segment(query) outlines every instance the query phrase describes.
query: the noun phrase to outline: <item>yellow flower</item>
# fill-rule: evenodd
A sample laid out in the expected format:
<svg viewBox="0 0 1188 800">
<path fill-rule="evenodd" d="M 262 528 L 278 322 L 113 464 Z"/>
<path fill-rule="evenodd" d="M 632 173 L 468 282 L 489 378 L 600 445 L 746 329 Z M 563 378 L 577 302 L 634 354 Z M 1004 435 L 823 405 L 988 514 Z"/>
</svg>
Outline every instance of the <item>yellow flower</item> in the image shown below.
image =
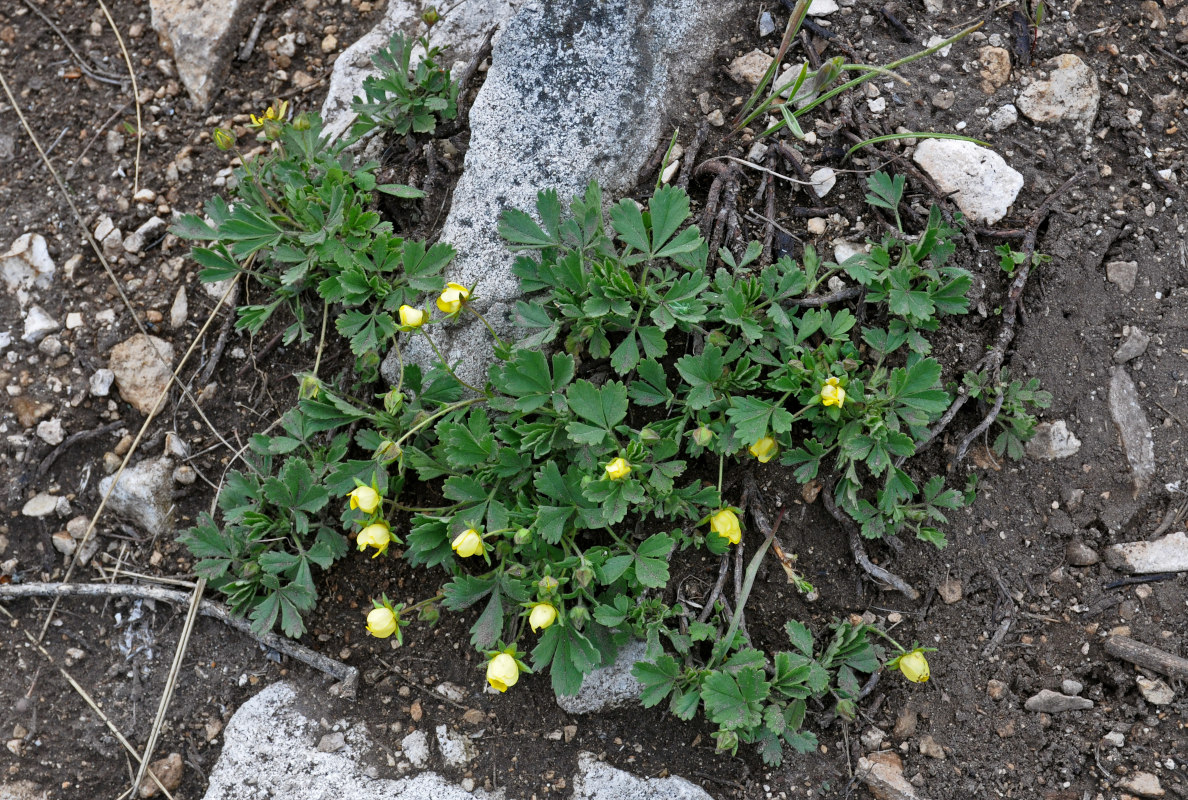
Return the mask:
<svg viewBox="0 0 1188 800">
<path fill-rule="evenodd" d="M 236 142 L 236 137 L 229 130 L 222 128 L 215 128 L 212 132 L 212 139 L 217 148 L 221 150 L 226 151 L 235 146 Z"/>
<path fill-rule="evenodd" d="M 834 405 L 841 409 L 846 397 L 845 389 L 839 385 L 839 379 L 835 377 L 829 377 L 822 388 L 820 394 L 822 406 L 827 407 Z"/>
<path fill-rule="evenodd" d="M 468 299 L 470 295 L 470 291 L 465 287 L 454 282 L 450 282 L 437 300 L 436 305 L 443 313 L 450 314 L 456 313 L 461 307 L 462 303 Z"/>
<path fill-rule="evenodd" d="M 558 615 L 557 609 L 551 604 L 547 603 L 536 603 L 532 608 L 530 613 L 529 620 L 530 628 L 534 633 L 547 628 L 553 624 L 556 620 Z"/>
<path fill-rule="evenodd" d="M 769 436 L 764 436 L 748 448 L 749 452 L 761 463 L 767 463 L 773 458 L 778 449 L 775 439 Z"/>
<path fill-rule="evenodd" d="M 451 544 L 452 548 L 459 556 L 464 558 L 483 554 L 486 548 L 481 535 L 475 528 L 468 528 L 456 537 Z"/>
<path fill-rule="evenodd" d="M 370 486 L 361 485 L 357 487 L 349 493 L 350 503 L 351 510 L 359 509 L 368 514 L 374 513 L 380 505 L 381 498 L 378 492 Z"/>
<path fill-rule="evenodd" d="M 367 616 L 367 631 L 372 635 L 378 638 L 387 638 L 397 631 L 398 626 L 396 616 L 392 610 L 386 607 L 380 607 L 370 611 Z"/>
<path fill-rule="evenodd" d="M 736 546 L 741 540 L 741 530 L 739 521 L 736 514 L 729 508 L 719 510 L 710 517 L 710 526 L 712 531 Z"/>
<path fill-rule="evenodd" d="M 391 535 L 390 530 L 386 522 L 381 521 L 367 526 L 361 530 L 357 537 L 357 549 L 363 552 L 368 546 L 376 548 L 376 553 L 372 556 L 374 558 L 385 552 L 391 541 Z"/>
<path fill-rule="evenodd" d="M 506 653 L 498 653 L 488 664 L 486 676 L 490 685 L 500 692 L 504 692 L 518 681 L 519 673 L 519 667 L 514 658 Z"/>
<path fill-rule="evenodd" d="M 605 475 L 608 480 L 617 481 L 621 480 L 628 476 L 632 470 L 631 464 L 621 457 L 617 457 L 610 462 L 605 466 Z"/>
<path fill-rule="evenodd" d="M 402 305 L 399 309 L 399 316 L 401 324 L 403 330 L 410 331 L 420 327 L 428 320 L 428 314 L 424 311 L 408 305 Z"/>
<path fill-rule="evenodd" d="M 907 679 L 915 683 L 924 683 L 930 678 L 930 671 L 928 663 L 921 649 L 917 649 L 900 657 L 898 661 L 898 668 Z"/>
<path fill-rule="evenodd" d="M 252 127 L 263 127 L 266 122 L 278 122 L 282 121 L 286 118 L 288 110 L 288 101 L 282 101 L 274 106 L 271 104 L 260 118 L 255 115 L 250 115 Z"/>
</svg>

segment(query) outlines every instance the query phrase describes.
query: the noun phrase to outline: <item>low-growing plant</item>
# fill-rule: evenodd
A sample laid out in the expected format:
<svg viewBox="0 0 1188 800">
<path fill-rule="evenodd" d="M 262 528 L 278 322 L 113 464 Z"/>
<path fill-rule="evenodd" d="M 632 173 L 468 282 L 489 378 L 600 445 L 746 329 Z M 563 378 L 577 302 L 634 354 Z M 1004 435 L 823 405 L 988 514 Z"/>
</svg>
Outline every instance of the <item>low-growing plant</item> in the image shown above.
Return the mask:
<svg viewBox="0 0 1188 800">
<path fill-rule="evenodd" d="M 1008 244 L 1003 244 L 995 247 L 993 252 L 1000 257 L 1000 267 L 1009 277 L 1013 278 L 1016 272 L 1026 259 L 1026 254 L 1015 250 Z M 1051 256 L 1033 251 L 1031 262 L 1033 269 L 1051 261 Z"/>
<path fill-rule="evenodd" d="M 991 377 L 987 371 L 964 373 L 963 382 L 971 397 L 992 404 L 999 390 L 1003 395 L 1003 402 L 994 422 L 999 432 L 991 446 L 998 456 L 1006 455 L 1015 460 L 1023 459 L 1025 443 L 1034 437 L 1037 420 L 1028 408 L 1046 409 L 1051 406 L 1052 397 L 1050 393 L 1041 389 L 1038 378 L 1031 378 L 1026 381 L 1011 378 L 1008 370 L 1003 368 L 1000 386 L 994 386 Z"/>
<path fill-rule="evenodd" d="M 458 84 L 451 80 L 450 71 L 438 65 L 436 60 L 441 54 L 441 47 L 430 46 L 427 34 L 414 40 L 397 30 L 391 37 L 387 46 L 373 55 L 373 61 L 381 74 L 365 78 L 363 82 L 363 98 L 355 97 L 351 109 L 358 114 L 358 120 L 352 130 L 353 135 L 360 136 L 379 127 L 403 136 L 412 133 L 434 133 L 439 120 L 453 120 L 457 114 Z M 415 67 L 410 66 L 413 52 L 418 45 L 423 51 L 423 56 Z"/>
</svg>

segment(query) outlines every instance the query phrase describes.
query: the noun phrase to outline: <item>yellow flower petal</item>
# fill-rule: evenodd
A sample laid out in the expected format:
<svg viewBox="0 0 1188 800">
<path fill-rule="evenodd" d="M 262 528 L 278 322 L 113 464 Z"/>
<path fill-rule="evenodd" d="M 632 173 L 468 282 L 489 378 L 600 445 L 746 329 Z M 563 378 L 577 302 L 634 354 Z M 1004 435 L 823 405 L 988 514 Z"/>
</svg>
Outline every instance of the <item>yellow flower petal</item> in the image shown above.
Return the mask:
<svg viewBox="0 0 1188 800">
<path fill-rule="evenodd" d="M 616 481 L 621 480 L 628 476 L 632 470 L 630 463 L 625 459 L 621 457 L 617 457 L 610 462 L 605 467 L 605 475 L 608 480 Z"/>
<path fill-rule="evenodd" d="M 529 618 L 529 624 L 532 631 L 535 632 L 548 628 L 556 621 L 558 614 L 557 610 L 552 604 L 546 603 L 537 603 L 532 607 Z"/>
<path fill-rule="evenodd" d="M 395 614 L 389 609 L 385 607 L 372 609 L 367 615 L 367 631 L 372 635 L 378 638 L 387 638 L 396 632 L 398 626 Z"/>
<path fill-rule="evenodd" d="M 761 463 L 766 463 L 770 461 L 778 451 L 778 447 L 776 441 L 771 436 L 765 436 L 748 448 L 749 452 Z"/>
<path fill-rule="evenodd" d="M 519 667 L 514 658 L 506 653 L 498 653 L 488 664 L 486 676 L 489 684 L 501 693 L 517 683 L 519 675 Z"/>
<path fill-rule="evenodd" d="M 370 486 L 358 486 L 349 493 L 350 503 L 350 509 L 359 509 L 368 514 L 375 513 L 380 504 L 381 498 L 378 492 Z"/>
<path fill-rule="evenodd" d="M 710 517 L 710 527 L 713 532 L 735 545 L 739 544 L 741 540 L 741 530 L 739 521 L 736 514 L 730 509 L 721 509 Z"/>
<path fill-rule="evenodd" d="M 451 546 L 457 555 L 464 558 L 483 554 L 486 548 L 481 535 L 475 528 L 468 528 L 456 537 L 452 542 Z"/>
<path fill-rule="evenodd" d="M 910 681 L 917 683 L 927 682 L 930 676 L 930 668 L 922 650 L 918 649 L 900 657 L 898 667 L 902 674 Z"/>
</svg>

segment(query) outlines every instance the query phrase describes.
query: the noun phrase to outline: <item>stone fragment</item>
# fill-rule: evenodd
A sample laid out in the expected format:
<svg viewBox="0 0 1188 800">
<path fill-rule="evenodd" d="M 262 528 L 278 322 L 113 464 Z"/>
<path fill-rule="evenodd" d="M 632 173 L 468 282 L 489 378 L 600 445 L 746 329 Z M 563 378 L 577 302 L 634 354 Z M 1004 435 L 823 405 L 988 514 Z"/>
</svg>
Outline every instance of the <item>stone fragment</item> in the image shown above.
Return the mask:
<svg viewBox="0 0 1188 800">
<path fill-rule="evenodd" d="M 1107 280 L 1116 285 L 1125 293 L 1130 293 L 1134 289 L 1136 282 L 1138 267 L 1137 261 L 1123 261 L 1118 260 L 1105 263 Z"/>
<path fill-rule="evenodd" d="M 177 789 L 181 782 L 184 772 L 184 763 L 182 757 L 179 753 L 171 753 L 166 757 L 150 763 L 149 769 L 167 791 L 172 792 Z M 150 775 L 145 774 L 139 787 L 139 798 L 150 798 L 155 796 L 160 792 L 160 788 Z"/>
<path fill-rule="evenodd" d="M 861 243 L 842 240 L 837 240 L 833 242 L 834 250 L 834 262 L 840 265 L 855 255 L 861 254 L 867 252 L 867 246 Z"/>
<path fill-rule="evenodd" d="M 980 76 L 983 80 L 982 88 L 985 93 L 992 94 L 1009 80 L 1011 69 L 1010 52 L 1003 47 L 984 46 L 979 51 L 979 60 L 981 64 Z"/>
<path fill-rule="evenodd" d="M 167 456 L 153 459 L 148 459 L 125 469 L 109 498 L 107 506 L 114 513 L 129 520 L 153 536 L 171 534 L 173 504 L 172 497 L 172 462 Z M 106 495 L 116 476 L 102 478 L 99 484 L 100 496 Z"/>
<path fill-rule="evenodd" d="M 1016 101 L 1019 111 L 1033 121 L 1042 124 L 1070 122 L 1075 130 L 1081 133 L 1088 133 L 1096 116 L 1100 98 L 1100 91 L 1097 78 L 1093 70 L 1074 54 L 1062 54 L 1048 61 L 1045 66 L 1050 70 L 1049 79 L 1034 81 L 1022 91 Z"/>
<path fill-rule="evenodd" d="M 170 309 L 170 324 L 172 328 L 177 329 L 181 328 L 185 324 L 188 314 L 188 300 L 185 287 L 181 286 L 178 290 Z"/>
<path fill-rule="evenodd" d="M 555 189 L 564 207 L 597 179 L 607 200 L 635 185 L 639 171 L 650 154 L 638 143 L 657 141 L 663 133 L 668 105 L 688 96 L 695 81 L 703 80 L 705 64 L 714 54 L 723 21 L 737 19 L 742 0 L 706 3 L 695 0 L 606 0 L 596 3 L 524 3 L 505 24 L 492 52 L 490 68 L 468 114 L 472 139 L 440 239 L 452 244 L 459 253 L 446 272 L 448 280 L 476 287 L 474 306 L 501 336 L 515 337 L 511 312 L 522 293 L 512 267 L 516 258 L 497 234 L 501 211 L 513 207 L 533 214 L 538 190 Z M 436 343 L 464 381 L 484 381 L 493 358 L 493 341 L 481 322 L 468 320 L 435 334 Z M 428 366 L 438 360 L 422 336 L 400 342 L 404 360 Z M 384 376 L 395 382 L 399 363 L 393 351 L 385 363 Z M 489 16 L 482 21 L 483 34 L 492 26 Z M 444 29 L 440 38 L 452 41 Z"/>
<path fill-rule="evenodd" d="M 23 341 L 34 344 L 38 343 L 49 334 L 59 329 L 60 325 L 53 317 L 40 306 L 34 305 L 28 311 L 25 318 L 24 332 L 22 336 Z"/>
<path fill-rule="evenodd" d="M 712 796 L 696 785 L 682 778 L 674 776 L 662 778 L 641 778 L 602 762 L 593 753 L 583 752 L 578 755 L 578 770 L 573 779 L 573 800 L 713 800 Z"/>
<path fill-rule="evenodd" d="M 995 111 L 987 118 L 986 125 L 987 130 L 994 132 L 999 132 L 1016 124 L 1018 117 L 1018 113 L 1017 108 L 1014 104 L 1008 103 Z"/>
<path fill-rule="evenodd" d="M 123 243 L 124 250 L 129 253 L 137 253 L 156 238 L 164 233 L 167 223 L 160 217 L 154 215 L 135 230 L 124 238 Z"/>
<path fill-rule="evenodd" d="M 1067 695 L 1080 695 L 1084 688 L 1082 683 L 1073 679 L 1063 679 L 1061 685 L 1062 692 Z"/>
<path fill-rule="evenodd" d="M 345 746 L 345 735 L 341 732 L 331 732 L 322 736 L 317 746 L 317 750 L 321 752 L 335 752 L 341 749 Z"/>
<path fill-rule="evenodd" d="M 946 605 L 951 605 L 960 601 L 963 596 L 963 589 L 961 581 L 951 577 L 944 580 L 937 588 L 938 594 Z"/>
<path fill-rule="evenodd" d="M 835 172 L 832 168 L 826 167 L 818 169 L 811 174 L 810 181 L 814 192 L 818 198 L 824 198 L 834 187 L 837 181 Z"/>
<path fill-rule="evenodd" d="M 56 446 L 61 443 L 65 438 L 65 433 L 62 426 L 62 420 L 56 417 L 49 420 L 45 420 L 39 423 L 37 427 L 36 433 L 38 437 L 51 446 Z"/>
<path fill-rule="evenodd" d="M 1105 550 L 1104 555 L 1106 564 L 1113 569 L 1128 574 L 1145 574 L 1188 571 L 1188 532 L 1174 532 L 1152 541 L 1139 541 L 1112 545 Z"/>
<path fill-rule="evenodd" d="M 1007 684 L 1000 680 L 996 679 L 990 679 L 987 684 L 987 694 L 995 701 L 1001 700 L 1005 696 L 1007 689 Z"/>
<path fill-rule="evenodd" d="M 616 659 L 609 665 L 596 670 L 586 676 L 578 693 L 572 696 L 558 695 L 556 699 L 559 706 L 569 714 L 580 714 L 607 711 L 635 702 L 642 692 L 642 686 L 631 671 L 635 663 L 644 659 L 646 644 L 640 641 L 632 641 L 620 649 Z"/>
<path fill-rule="evenodd" d="M 944 750 L 935 740 L 931 735 L 925 735 L 921 737 L 919 744 L 919 752 L 923 755 L 927 757 L 939 760 L 944 760 L 946 756 Z"/>
<path fill-rule="evenodd" d="M 776 24 L 770 12 L 766 11 L 761 13 L 758 24 L 759 36 L 764 38 L 772 34 L 776 31 Z"/>
<path fill-rule="evenodd" d="M 1128 326 L 1123 330 L 1124 338 L 1113 357 L 1115 363 L 1120 364 L 1127 362 L 1145 353 L 1150 341 L 1151 337 L 1143 332 L 1138 326 Z"/>
<path fill-rule="evenodd" d="M 91 394 L 97 397 L 104 397 L 108 396 L 111 386 L 115 379 L 115 375 L 113 371 L 102 367 L 92 374 L 88 381 L 88 387 Z"/>
<path fill-rule="evenodd" d="M 17 418 L 18 423 L 25 429 L 33 427 L 40 420 L 54 410 L 55 406 L 51 403 L 39 401 L 27 395 L 17 395 L 11 399 L 11 404 Z"/>
<path fill-rule="evenodd" d="M 876 751 L 880 746 L 886 737 L 886 733 L 882 729 L 874 727 L 870 727 L 861 734 L 860 742 L 865 750 L 870 751 Z"/>
<path fill-rule="evenodd" d="M 926 139 L 918 145 L 913 158 L 936 182 L 941 191 L 946 194 L 952 193 L 959 208 L 976 223 L 994 224 L 1004 217 L 1024 183 L 1023 176 L 1011 167 L 995 152 L 967 141 L 938 139 Z"/>
<path fill-rule="evenodd" d="M 826 16 L 835 12 L 839 9 L 839 4 L 837 0 L 812 0 L 809 7 L 808 12 L 808 16 L 819 17 Z"/>
<path fill-rule="evenodd" d="M 48 251 L 46 240 L 40 233 L 24 233 L 14 241 L 7 252 L 0 256 L 0 273 L 10 293 L 15 293 L 19 289 L 48 289 L 51 285 L 56 270 L 56 266 Z"/>
<path fill-rule="evenodd" d="M 428 739 L 426 733 L 420 729 L 405 736 L 401 741 L 401 747 L 404 757 L 416 768 L 423 768 L 428 765 L 430 752 Z"/>
<path fill-rule="evenodd" d="M 1082 567 L 1091 566 L 1099 562 L 1100 558 L 1096 551 L 1080 540 L 1073 540 L 1066 547 L 1065 552 L 1067 561 L 1071 566 Z"/>
<path fill-rule="evenodd" d="M 760 50 L 755 49 L 735 59 L 727 68 L 727 74 L 738 83 L 754 87 L 759 84 L 763 76 L 770 66 L 773 60 L 772 56 Z"/>
<path fill-rule="evenodd" d="M 24 504 L 22 510 L 22 514 L 27 517 L 40 518 L 48 516 L 54 513 L 59 498 L 48 493 L 43 492 L 36 495 Z"/>
<path fill-rule="evenodd" d="M 458 769 L 463 768 L 478 755 L 477 750 L 469 738 L 449 728 L 445 725 L 438 725 L 435 730 L 439 750 L 446 766 Z"/>
<path fill-rule="evenodd" d="M 1125 738 L 1124 733 L 1113 731 L 1112 732 L 1105 734 L 1102 739 L 1103 743 L 1116 748 L 1122 748 L 1125 744 Z"/>
<path fill-rule="evenodd" d="M 918 712 L 909 706 L 901 709 L 897 716 L 896 722 L 893 731 L 893 737 L 899 740 L 906 740 L 915 734 L 918 723 Z"/>
<path fill-rule="evenodd" d="M 1153 477 L 1155 467 L 1153 438 L 1145 412 L 1140 404 L 1136 387 L 1124 367 L 1114 367 L 1109 392 L 1109 405 L 1111 416 L 1118 431 L 1123 449 L 1131 468 L 1134 489 L 1133 495 L 1136 499 Z"/>
<path fill-rule="evenodd" d="M 463 721 L 471 725 L 477 725 L 485 723 L 487 721 L 487 717 L 485 713 L 478 709 L 468 709 L 462 716 Z"/>
<path fill-rule="evenodd" d="M 904 776 L 902 762 L 899 756 L 892 751 L 882 751 L 858 759 L 856 776 L 861 780 L 878 800 L 920 800 L 915 788 Z"/>
<path fill-rule="evenodd" d="M 1146 700 L 1154 705 L 1160 706 L 1167 705 L 1173 702 L 1175 698 L 1175 691 L 1161 679 L 1151 680 L 1141 675 L 1135 679 L 1140 692 Z"/>
<path fill-rule="evenodd" d="M 68 557 L 72 555 L 77 548 L 77 544 L 73 538 L 65 531 L 60 531 L 53 534 L 51 538 L 51 542 L 55 550 Z"/>
<path fill-rule="evenodd" d="M 158 37 L 161 48 L 172 56 L 178 75 L 196 106 L 204 110 L 209 104 L 226 72 L 233 50 L 253 18 L 254 0 L 150 0 L 151 24 Z"/>
<path fill-rule="evenodd" d="M 1118 788 L 1141 797 L 1152 798 L 1164 797 L 1165 792 L 1158 777 L 1149 772 L 1139 771 L 1119 780 L 1117 784 Z"/>
<path fill-rule="evenodd" d="M 1094 702 L 1086 698 L 1066 695 L 1052 690 L 1045 689 L 1028 699 L 1025 703 L 1025 708 L 1030 711 L 1047 713 L 1049 714 L 1093 708 Z"/>
<path fill-rule="evenodd" d="M 172 344 L 156 337 L 138 333 L 112 348 L 109 365 L 121 395 L 125 400 L 143 414 L 152 414 L 161 396 L 168 388 L 172 371 L 174 353 Z"/>
<path fill-rule="evenodd" d="M 713 109 L 706 117 L 707 122 L 715 127 L 721 127 L 725 125 L 725 118 L 723 112 L 719 109 Z"/>
<path fill-rule="evenodd" d="M 1026 443 L 1025 450 L 1026 454 L 1033 459 L 1042 460 L 1055 460 L 1069 457 L 1076 454 L 1081 446 L 1080 440 L 1068 429 L 1066 421 L 1061 420 L 1050 423 L 1041 423 L 1036 426 L 1033 438 Z"/>
</svg>

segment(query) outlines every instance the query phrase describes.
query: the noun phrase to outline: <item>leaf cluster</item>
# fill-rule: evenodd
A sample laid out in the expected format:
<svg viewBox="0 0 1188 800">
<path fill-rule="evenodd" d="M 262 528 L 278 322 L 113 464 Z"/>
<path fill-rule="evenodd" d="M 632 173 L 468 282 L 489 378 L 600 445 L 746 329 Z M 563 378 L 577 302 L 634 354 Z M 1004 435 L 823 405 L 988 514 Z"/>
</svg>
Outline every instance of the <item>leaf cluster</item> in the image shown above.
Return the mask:
<svg viewBox="0 0 1188 800">
<path fill-rule="evenodd" d="M 365 78 L 363 82 L 363 97 L 354 97 L 351 108 L 360 116 L 352 130 L 353 135 L 360 136 L 379 127 L 403 136 L 412 133 L 435 133 L 438 121 L 455 119 L 457 112 L 458 84 L 451 80 L 450 71 L 436 63 L 442 48 L 430 46 L 427 34 L 415 40 L 397 30 L 386 45 L 373 55 L 373 61 L 381 74 Z M 415 67 L 411 66 L 414 49 L 419 46 L 424 54 Z"/>
</svg>

